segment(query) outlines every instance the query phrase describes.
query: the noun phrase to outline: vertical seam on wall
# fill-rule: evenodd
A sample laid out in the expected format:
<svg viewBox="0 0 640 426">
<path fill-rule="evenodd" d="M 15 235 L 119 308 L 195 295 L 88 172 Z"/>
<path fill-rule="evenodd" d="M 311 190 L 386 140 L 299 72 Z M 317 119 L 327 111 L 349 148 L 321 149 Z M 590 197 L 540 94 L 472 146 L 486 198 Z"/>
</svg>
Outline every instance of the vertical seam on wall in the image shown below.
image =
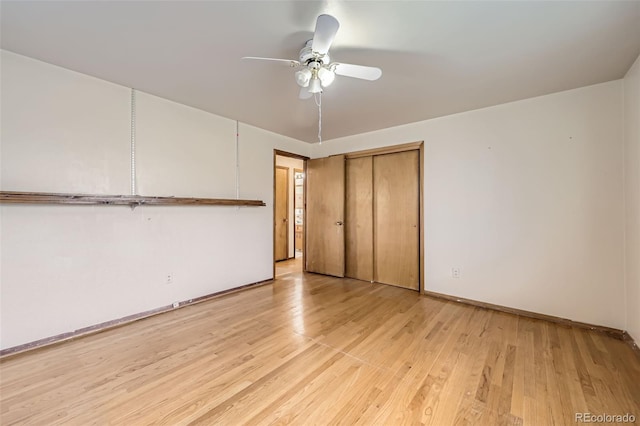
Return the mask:
<svg viewBox="0 0 640 426">
<path fill-rule="evenodd" d="M 624 329 L 628 330 L 629 326 L 628 297 L 627 255 L 627 200 L 627 181 L 626 148 L 626 110 L 625 81 L 623 77 L 622 82 L 621 98 L 622 106 L 622 179 L 623 216 L 623 245 L 622 249 L 623 261 L 623 291 Z"/>
<path fill-rule="evenodd" d="M 239 199 L 240 195 L 240 191 L 239 174 L 240 172 L 239 165 L 239 122 L 240 121 L 236 120 L 236 136 L 235 157 L 236 163 L 235 168 L 236 168 L 235 172 L 236 184 L 236 199 Z"/>
<path fill-rule="evenodd" d="M 130 175 L 131 195 L 137 195 L 136 182 L 136 158 L 135 154 L 136 122 L 136 94 L 135 89 L 131 88 L 131 104 L 130 102 L 131 109 L 130 114 L 131 118 L 130 129 Z"/>
</svg>

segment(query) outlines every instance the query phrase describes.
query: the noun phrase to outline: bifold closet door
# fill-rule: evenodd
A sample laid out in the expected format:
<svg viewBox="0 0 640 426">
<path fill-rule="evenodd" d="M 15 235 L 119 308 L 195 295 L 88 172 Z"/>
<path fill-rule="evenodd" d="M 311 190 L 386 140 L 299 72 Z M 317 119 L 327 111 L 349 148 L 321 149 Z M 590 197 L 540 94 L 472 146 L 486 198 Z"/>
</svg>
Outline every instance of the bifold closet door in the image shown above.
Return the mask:
<svg viewBox="0 0 640 426">
<path fill-rule="evenodd" d="M 348 159 L 346 160 L 346 204 L 345 243 L 346 267 L 345 276 L 352 278 L 369 281 L 373 281 L 373 163 L 372 156 Z"/>
<path fill-rule="evenodd" d="M 344 213 L 345 199 L 345 159 L 343 155 L 307 160 L 307 178 L 306 233 L 306 271 L 341 277 L 344 277 L 345 267 Z"/>
<path fill-rule="evenodd" d="M 378 282 L 395 285 L 415 290 L 419 288 L 419 152 L 415 150 L 389 154 L 373 156 L 373 182 L 374 194 L 373 198 L 374 280 Z"/>
</svg>

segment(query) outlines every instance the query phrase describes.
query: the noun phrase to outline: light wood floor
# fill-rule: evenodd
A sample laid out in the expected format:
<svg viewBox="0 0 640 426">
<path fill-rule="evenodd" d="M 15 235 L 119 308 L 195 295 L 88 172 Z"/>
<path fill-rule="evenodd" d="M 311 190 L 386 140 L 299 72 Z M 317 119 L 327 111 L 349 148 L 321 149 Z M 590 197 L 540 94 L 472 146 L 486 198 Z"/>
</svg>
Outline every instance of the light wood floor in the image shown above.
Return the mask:
<svg viewBox="0 0 640 426">
<path fill-rule="evenodd" d="M 574 424 L 574 412 L 640 415 L 640 361 L 625 343 L 597 333 L 429 298 L 400 288 L 310 274 L 290 273 L 271 284 L 173 311 L 120 328 L 34 352 L 4 359 L 0 365 L 1 424 L 64 425 L 115 424 L 329 424 L 471 424 L 475 425 L 522 424 L 541 425 Z"/>
<path fill-rule="evenodd" d="M 276 278 L 282 278 L 286 275 L 293 273 L 300 273 L 303 268 L 302 261 L 303 259 L 301 253 L 298 257 L 292 258 L 284 261 L 280 261 L 275 263 L 276 269 Z"/>
</svg>

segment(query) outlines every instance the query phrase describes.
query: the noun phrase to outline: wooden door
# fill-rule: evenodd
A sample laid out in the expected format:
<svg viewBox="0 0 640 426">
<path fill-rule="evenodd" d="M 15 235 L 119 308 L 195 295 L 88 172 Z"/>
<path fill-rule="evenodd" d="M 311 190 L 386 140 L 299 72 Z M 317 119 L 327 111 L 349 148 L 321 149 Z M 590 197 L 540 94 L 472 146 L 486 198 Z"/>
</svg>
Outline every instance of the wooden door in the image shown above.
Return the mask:
<svg viewBox="0 0 640 426">
<path fill-rule="evenodd" d="M 278 261 L 288 259 L 288 168 L 280 166 L 276 166 L 275 173 L 275 211 L 274 216 L 275 248 L 275 260 Z"/>
<path fill-rule="evenodd" d="M 346 261 L 345 270 L 345 276 L 352 278 L 369 281 L 373 281 L 373 161 L 371 156 L 350 159 L 346 160 L 346 186 L 345 255 Z"/>
<path fill-rule="evenodd" d="M 373 158 L 374 216 L 374 281 L 419 290 L 419 170 L 419 151 L 414 150 L 390 154 L 378 155 Z"/>
<path fill-rule="evenodd" d="M 298 169 L 294 169 L 294 219 L 295 227 L 294 250 L 296 252 L 304 252 L 304 175 L 304 170 Z"/>
<path fill-rule="evenodd" d="M 345 157 L 341 155 L 307 161 L 307 184 L 306 235 L 306 271 L 341 277 L 344 276 L 345 267 L 344 226 L 345 178 Z"/>
</svg>

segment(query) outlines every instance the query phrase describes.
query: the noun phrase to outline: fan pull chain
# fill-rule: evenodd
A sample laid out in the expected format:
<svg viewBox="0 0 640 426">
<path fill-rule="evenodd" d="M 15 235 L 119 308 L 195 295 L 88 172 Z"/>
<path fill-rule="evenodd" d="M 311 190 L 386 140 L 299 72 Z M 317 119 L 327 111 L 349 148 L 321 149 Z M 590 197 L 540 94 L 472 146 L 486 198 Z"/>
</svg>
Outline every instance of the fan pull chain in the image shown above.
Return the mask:
<svg viewBox="0 0 640 426">
<path fill-rule="evenodd" d="M 314 95 L 314 99 L 318 108 L 319 113 L 318 134 L 318 138 L 319 144 L 322 144 L 322 138 L 321 134 L 322 128 L 322 92 L 318 92 L 320 93 L 317 93 L 317 97 L 315 96 Z"/>
</svg>

